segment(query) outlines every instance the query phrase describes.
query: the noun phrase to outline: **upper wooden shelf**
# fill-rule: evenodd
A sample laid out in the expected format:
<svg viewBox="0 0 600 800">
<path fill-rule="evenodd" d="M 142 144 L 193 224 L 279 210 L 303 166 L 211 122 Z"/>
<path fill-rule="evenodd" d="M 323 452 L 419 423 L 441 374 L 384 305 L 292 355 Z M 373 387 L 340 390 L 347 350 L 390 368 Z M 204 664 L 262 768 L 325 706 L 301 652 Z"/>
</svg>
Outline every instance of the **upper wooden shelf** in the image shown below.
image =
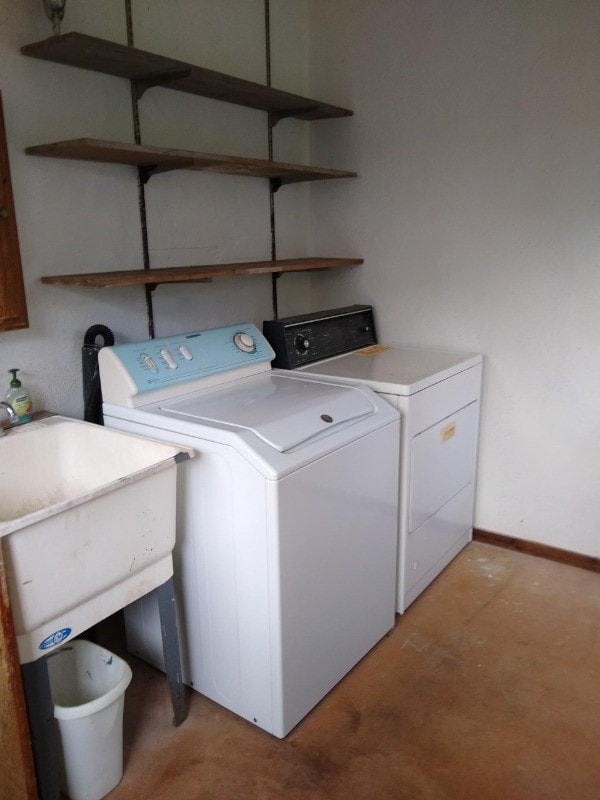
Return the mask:
<svg viewBox="0 0 600 800">
<path fill-rule="evenodd" d="M 353 112 L 349 110 L 238 78 L 117 43 L 75 32 L 53 37 L 22 47 L 21 52 L 26 55 L 46 60 L 125 78 L 136 82 L 139 96 L 148 88 L 157 85 L 226 102 L 271 112 L 276 118 L 291 117 L 307 120 L 350 116 Z"/>
<path fill-rule="evenodd" d="M 25 149 L 28 154 L 61 158 L 123 164 L 145 168 L 150 173 L 178 169 L 186 169 L 247 176 L 262 177 L 279 180 L 282 184 L 303 181 L 356 177 L 357 173 L 310 166 L 297 165 L 244 157 L 214 154 L 126 143 L 110 142 L 96 139 L 82 138 L 29 147 Z"/>
<path fill-rule="evenodd" d="M 363 263 L 363 259 L 357 258 L 310 258 L 267 261 L 231 263 L 227 264 L 130 270 L 51 276 L 41 277 L 43 283 L 103 288 L 118 286 L 145 285 L 154 286 L 166 283 L 176 283 L 209 281 L 215 278 L 273 273 L 284 273 L 319 270 L 355 266 Z"/>
</svg>

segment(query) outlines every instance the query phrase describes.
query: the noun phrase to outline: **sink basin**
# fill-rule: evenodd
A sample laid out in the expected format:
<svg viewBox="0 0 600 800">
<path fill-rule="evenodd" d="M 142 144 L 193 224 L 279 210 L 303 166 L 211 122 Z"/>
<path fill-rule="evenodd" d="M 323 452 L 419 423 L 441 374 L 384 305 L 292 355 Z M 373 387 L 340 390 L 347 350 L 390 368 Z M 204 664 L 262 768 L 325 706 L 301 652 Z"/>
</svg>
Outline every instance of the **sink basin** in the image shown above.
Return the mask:
<svg viewBox="0 0 600 800">
<path fill-rule="evenodd" d="M 193 455 L 190 450 L 60 416 L 54 416 L 11 429 L 0 440 L 0 538 L 21 664 L 32 661 L 166 581 L 172 574 L 172 551 L 175 540 L 176 463 Z"/>
</svg>

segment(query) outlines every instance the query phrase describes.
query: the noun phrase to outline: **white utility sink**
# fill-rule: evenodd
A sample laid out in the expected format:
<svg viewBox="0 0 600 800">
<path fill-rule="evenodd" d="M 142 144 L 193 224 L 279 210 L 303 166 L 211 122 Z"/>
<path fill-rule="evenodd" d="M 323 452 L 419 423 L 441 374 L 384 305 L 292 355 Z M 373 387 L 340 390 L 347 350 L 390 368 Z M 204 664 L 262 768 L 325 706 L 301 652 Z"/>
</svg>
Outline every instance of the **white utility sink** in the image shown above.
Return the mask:
<svg viewBox="0 0 600 800">
<path fill-rule="evenodd" d="M 54 416 L 8 430 L 0 440 L 0 539 L 21 663 L 28 663 L 165 582 L 173 573 L 171 554 L 175 540 L 176 463 L 193 455 L 191 450 L 64 417 Z"/>
</svg>

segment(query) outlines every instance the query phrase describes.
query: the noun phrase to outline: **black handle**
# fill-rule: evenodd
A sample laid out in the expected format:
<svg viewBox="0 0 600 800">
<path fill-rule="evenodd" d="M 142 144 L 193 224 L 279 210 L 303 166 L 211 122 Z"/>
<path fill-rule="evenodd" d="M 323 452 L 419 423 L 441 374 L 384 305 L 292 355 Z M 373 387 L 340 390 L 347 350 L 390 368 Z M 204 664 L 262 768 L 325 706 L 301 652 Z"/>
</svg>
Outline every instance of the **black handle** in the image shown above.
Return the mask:
<svg viewBox="0 0 600 800">
<path fill-rule="evenodd" d="M 82 351 L 83 398 L 84 402 L 84 421 L 103 425 L 102 399 L 98 361 L 98 352 L 104 346 L 112 346 L 114 342 L 114 336 L 111 330 L 104 325 L 98 324 L 91 326 L 85 333 Z M 98 338 L 102 340 L 101 344 L 95 343 Z"/>
<path fill-rule="evenodd" d="M 111 330 L 107 326 L 100 324 L 96 324 L 89 327 L 84 336 L 84 345 L 92 345 L 97 347 L 98 349 L 103 346 L 110 346 L 114 345 L 114 336 Z M 101 345 L 96 345 L 96 340 L 99 336 L 102 337 L 103 341 Z"/>
</svg>

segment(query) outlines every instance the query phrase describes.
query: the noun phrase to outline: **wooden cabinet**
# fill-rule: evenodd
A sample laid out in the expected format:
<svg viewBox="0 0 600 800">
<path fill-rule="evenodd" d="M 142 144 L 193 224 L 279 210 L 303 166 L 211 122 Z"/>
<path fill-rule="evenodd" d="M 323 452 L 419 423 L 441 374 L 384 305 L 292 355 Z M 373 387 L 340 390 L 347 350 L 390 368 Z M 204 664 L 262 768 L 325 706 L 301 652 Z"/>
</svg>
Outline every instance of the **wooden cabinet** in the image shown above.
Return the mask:
<svg viewBox="0 0 600 800">
<path fill-rule="evenodd" d="M 1 97 L 0 95 L 0 331 L 28 328 L 28 321 L 17 228 L 13 199 Z"/>
</svg>

